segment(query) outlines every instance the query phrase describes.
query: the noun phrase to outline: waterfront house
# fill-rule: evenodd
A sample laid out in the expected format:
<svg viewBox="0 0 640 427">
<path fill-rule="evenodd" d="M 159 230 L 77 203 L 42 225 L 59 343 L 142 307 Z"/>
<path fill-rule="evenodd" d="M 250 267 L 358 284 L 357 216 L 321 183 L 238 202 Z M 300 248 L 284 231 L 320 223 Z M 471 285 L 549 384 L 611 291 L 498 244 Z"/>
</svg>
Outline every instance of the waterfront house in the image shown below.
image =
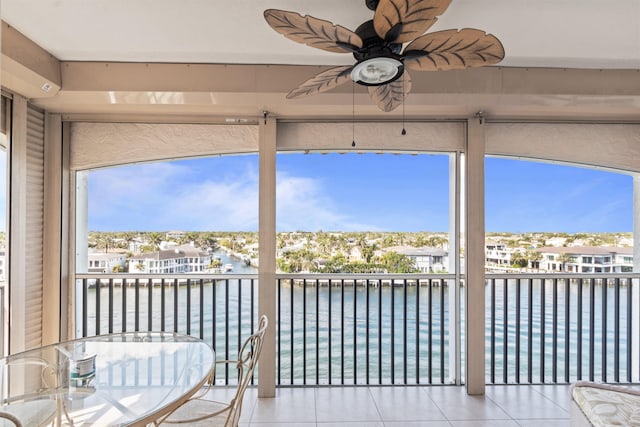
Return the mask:
<svg viewBox="0 0 640 427">
<path fill-rule="evenodd" d="M 400 247 L 390 247 L 383 250 L 380 252 L 395 252 L 401 255 L 404 255 L 412 259 L 416 269 L 423 273 L 443 273 L 448 272 L 449 259 L 447 251 L 441 248 L 423 247 L 418 248 L 406 246 Z"/>
<path fill-rule="evenodd" d="M 592 247 L 576 246 L 574 247 L 546 247 L 535 249 L 543 256 L 539 266 L 542 271 L 553 272 L 594 273 L 607 273 L 611 272 L 620 273 L 627 273 L 633 271 L 633 248 L 627 247 Z"/>
<path fill-rule="evenodd" d="M 287 385 L 309 385 L 316 377 L 310 374 L 297 384 L 280 382 L 279 344 L 300 345 L 276 335 L 277 292 L 297 277 L 275 275 L 277 156 L 287 153 L 361 152 L 448 156 L 449 200 L 450 231 L 449 259 L 447 297 L 440 300 L 453 307 L 437 336 L 450 347 L 434 349 L 447 373 L 439 383 L 465 386 L 425 392 L 420 386 L 402 391 L 411 397 L 382 398 L 383 410 L 404 399 L 416 403 L 401 415 L 432 414 L 470 416 L 455 393 L 481 394 L 504 377 L 496 376 L 497 359 L 516 371 L 538 351 L 553 372 L 518 379 L 521 385 L 501 395 L 475 399 L 481 418 L 518 419 L 499 409 L 515 399 L 519 412 L 529 408 L 538 415 L 547 415 L 530 397 L 540 390 L 529 384 L 569 382 L 576 378 L 572 369 L 604 370 L 604 381 L 639 382 L 640 335 L 633 333 L 622 361 L 635 361 L 622 376 L 607 378 L 607 359 L 591 349 L 589 361 L 558 360 L 558 339 L 545 360 L 545 336 L 537 346 L 486 344 L 485 331 L 518 337 L 506 322 L 501 326 L 489 304 L 501 290 L 499 277 L 485 275 L 485 220 L 492 210 L 485 197 L 485 158 L 495 156 L 558 163 L 620 171 L 633 177 L 635 199 L 634 254 L 640 253 L 640 111 L 638 5 L 636 0 L 608 2 L 532 2 L 455 0 L 433 29 L 477 27 L 497 35 L 504 44 L 507 58 L 497 66 L 473 69 L 411 73 L 411 91 L 394 113 L 383 112 L 370 100 L 367 89 L 351 83 L 312 97 L 288 99 L 287 94 L 299 84 L 331 66 L 352 66 L 355 58 L 296 44 L 273 31 L 264 21 L 263 10 L 270 7 L 294 10 L 354 29 L 373 16 L 362 1 L 190 1 L 166 0 L 156 4 L 120 0 L 70 1 L 3 0 L 0 142 L 6 153 L 7 285 L 0 290 L 3 303 L 2 353 L 7 354 L 97 331 L 83 327 L 96 313 L 84 313 L 83 286 L 97 276 L 88 273 L 87 175 L 94 169 L 191 157 L 254 154 L 259 158 L 258 194 L 260 247 L 260 273 L 246 280 L 260 285 L 254 306 L 271 320 L 257 378 L 259 397 L 272 397 Z M 377 422 L 384 412 L 367 404 L 380 391 L 367 389 L 361 400 L 344 398 L 353 391 L 311 390 L 301 387 L 279 393 L 319 399 L 312 423 L 363 408 L 359 421 Z M 528 276 L 517 284 L 537 282 L 536 301 L 543 301 L 558 285 Z M 634 255 L 630 285 L 634 308 L 640 306 L 637 289 L 640 256 Z M 614 325 L 636 330 L 640 322 L 635 311 Z M 339 410 L 320 406 L 328 393 L 341 397 Z M 307 409 L 314 406 L 284 398 L 277 408 Z M 341 323 L 346 327 L 374 329 L 368 320 Z M 339 291 L 357 279 L 334 275 Z M 562 181 L 549 190 L 549 199 L 563 196 Z M 332 354 L 333 358 L 355 367 L 351 354 Z M 627 369 L 608 345 L 609 363 Z M 189 206 L 163 206 L 165 210 L 199 209 L 197 202 Z M 547 335 L 575 330 L 568 322 Z M 401 371 L 384 386 L 406 380 Z M 392 316 L 390 324 L 402 329 L 409 316 L 403 322 Z M 562 399 L 551 396 L 543 406 L 547 409 Z M 398 278 L 398 293 L 407 290 L 405 279 Z M 419 348 L 433 347 L 434 332 Z M 256 405 L 257 420 L 269 410 Z M 591 209 L 588 199 L 574 209 Z M 550 268 L 561 264 L 553 252 Z M 363 169 L 363 175 L 390 171 Z M 122 192 L 140 185 L 133 179 Z M 423 295 L 441 291 L 429 285 Z M 599 267 L 587 261 L 574 267 Z M 312 353 L 296 347 L 290 354 Z M 407 199 L 406 212 L 416 212 Z M 507 295 L 523 295 L 530 287 Z M 294 282 L 306 286 L 307 277 Z M 557 375 L 566 367 L 567 377 Z M 557 313 L 557 304 L 547 314 Z"/>
<path fill-rule="evenodd" d="M 212 258 L 210 253 L 202 250 L 192 245 L 179 245 L 153 252 L 137 254 L 129 258 L 128 263 L 128 272 L 133 273 L 163 274 L 196 273 L 204 272 L 210 267 Z"/>
<path fill-rule="evenodd" d="M 525 251 L 520 248 L 511 248 L 502 243 L 487 243 L 485 246 L 485 254 L 487 267 L 509 267 L 512 265 L 516 255 L 520 255 Z"/>
<path fill-rule="evenodd" d="M 126 271 L 127 263 L 127 252 L 113 250 L 108 252 L 88 252 L 88 272 L 95 273 L 99 273 L 122 272 Z"/>
</svg>

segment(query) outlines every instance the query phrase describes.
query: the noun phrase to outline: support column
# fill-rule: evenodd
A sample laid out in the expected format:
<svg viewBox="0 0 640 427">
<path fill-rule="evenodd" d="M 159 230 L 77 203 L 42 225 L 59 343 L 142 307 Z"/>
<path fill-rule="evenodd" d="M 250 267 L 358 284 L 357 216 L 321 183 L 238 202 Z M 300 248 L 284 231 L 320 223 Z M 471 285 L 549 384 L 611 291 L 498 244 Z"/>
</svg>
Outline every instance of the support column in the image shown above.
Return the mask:
<svg viewBox="0 0 640 427">
<path fill-rule="evenodd" d="M 26 166 L 27 148 L 27 99 L 18 95 L 13 97 L 13 107 L 12 128 L 9 161 L 9 194 L 7 199 L 9 203 L 9 218 L 7 232 L 9 239 L 8 263 L 9 303 L 9 354 L 20 352 L 27 349 L 26 326 L 28 315 L 26 311 L 27 302 L 26 283 L 26 271 L 25 264 L 27 257 L 26 229 L 27 189 L 27 170 Z"/>
<path fill-rule="evenodd" d="M 44 247 L 43 256 L 43 302 L 43 321 L 42 344 L 45 345 L 59 342 L 61 338 L 61 321 L 67 310 L 62 308 L 61 299 L 63 287 L 61 282 L 62 232 L 62 124 L 60 115 L 45 114 L 44 177 L 44 228 L 43 243 Z"/>
<path fill-rule="evenodd" d="M 258 396 L 262 398 L 275 397 L 276 359 L 276 340 L 275 331 L 276 309 L 276 279 L 275 275 L 276 267 L 276 119 L 265 114 L 264 119 L 259 120 L 259 273 L 258 311 L 260 315 L 264 314 L 268 317 L 269 323 L 259 363 L 258 374 Z"/>
<path fill-rule="evenodd" d="M 460 243 L 460 164 L 459 166 L 460 153 L 456 152 L 449 155 L 449 218 L 448 273 L 455 273 L 456 278 L 454 281 L 447 284 L 448 294 L 449 314 L 450 318 L 449 323 L 449 363 L 450 381 L 457 385 L 461 385 L 461 340 L 460 333 L 461 329 L 460 324 L 460 285 L 461 281 L 459 241 Z"/>
<path fill-rule="evenodd" d="M 633 309 L 632 314 L 632 325 L 633 329 L 632 338 L 632 360 L 635 361 L 632 365 L 632 381 L 638 381 L 640 378 L 640 367 L 638 362 L 640 359 L 640 279 L 632 279 L 632 305 Z M 640 174 L 634 174 L 633 177 L 633 236 L 634 240 L 633 255 L 633 273 L 640 273 Z"/>
<path fill-rule="evenodd" d="M 466 152 L 466 249 L 466 281 L 465 285 L 466 295 L 466 387 L 468 395 L 480 395 L 485 393 L 485 244 L 484 169 L 485 159 L 485 135 L 484 122 L 481 116 L 473 119 L 468 120 Z"/>
<path fill-rule="evenodd" d="M 74 255 L 73 259 L 70 263 L 70 270 L 79 273 L 88 273 L 88 172 L 89 171 L 77 171 L 74 175 L 72 180 L 73 186 L 69 186 L 75 190 L 72 207 L 73 216 L 72 221 L 76 228 L 69 233 L 74 237 L 68 241 L 73 242 Z M 80 283 L 72 283 L 69 288 L 69 295 L 73 296 L 69 302 L 70 312 L 69 323 L 68 327 L 69 333 L 76 337 L 82 336 L 82 315 L 81 310 L 76 310 L 76 307 L 81 307 L 83 303 L 82 298 L 82 289 Z"/>
</svg>

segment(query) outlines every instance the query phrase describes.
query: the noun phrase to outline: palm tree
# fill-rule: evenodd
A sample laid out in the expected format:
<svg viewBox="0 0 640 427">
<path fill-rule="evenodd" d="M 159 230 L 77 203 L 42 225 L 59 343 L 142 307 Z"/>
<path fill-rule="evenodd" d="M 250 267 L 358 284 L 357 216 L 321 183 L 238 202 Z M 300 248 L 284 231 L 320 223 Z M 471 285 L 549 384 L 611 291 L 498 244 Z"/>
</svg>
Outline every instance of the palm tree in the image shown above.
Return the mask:
<svg viewBox="0 0 640 427">
<path fill-rule="evenodd" d="M 530 263 L 533 268 L 536 268 L 536 270 L 539 270 L 539 261 L 543 260 L 543 256 L 540 252 L 533 250 L 531 250 L 526 252 L 526 257 Z"/>
<path fill-rule="evenodd" d="M 162 234 L 158 232 L 151 232 L 147 234 L 147 238 L 148 242 L 154 249 L 155 250 L 159 249 L 160 243 L 162 242 L 163 238 L 162 239 Z"/>
<path fill-rule="evenodd" d="M 566 272 L 566 264 L 571 262 L 574 260 L 573 259 L 569 254 L 565 253 L 562 253 L 559 255 L 557 260 L 561 263 L 563 272 Z"/>
<path fill-rule="evenodd" d="M 95 236 L 96 248 L 99 249 L 104 249 L 104 252 L 107 253 L 110 247 L 113 247 L 113 240 L 111 236 L 107 233 L 99 233 Z"/>
<path fill-rule="evenodd" d="M 362 247 L 361 248 L 361 254 L 364 259 L 366 263 L 370 263 L 376 250 L 378 249 L 378 247 L 376 243 L 374 243 L 370 245 L 366 244 Z"/>
</svg>

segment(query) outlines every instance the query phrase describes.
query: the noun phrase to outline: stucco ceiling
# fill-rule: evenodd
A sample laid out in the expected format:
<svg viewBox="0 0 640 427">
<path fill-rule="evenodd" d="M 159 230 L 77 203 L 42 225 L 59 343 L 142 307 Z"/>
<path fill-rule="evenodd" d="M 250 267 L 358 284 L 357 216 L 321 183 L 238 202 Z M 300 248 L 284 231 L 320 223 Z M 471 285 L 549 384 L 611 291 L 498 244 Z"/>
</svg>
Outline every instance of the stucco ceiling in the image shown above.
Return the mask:
<svg viewBox="0 0 640 427">
<path fill-rule="evenodd" d="M 173 105 L 171 112 L 188 114 L 209 112 L 253 115 L 266 108 L 284 115 L 351 114 L 351 88 L 344 88 L 306 99 L 292 101 L 283 99 L 286 92 L 317 72 L 317 66 L 352 64 L 354 58 L 349 54 L 330 53 L 295 43 L 274 32 L 265 22 L 262 13 L 267 8 L 290 10 L 328 20 L 352 29 L 373 16 L 362 0 L 2 0 L 2 19 L 58 59 L 62 63 L 61 91 L 33 101 L 54 112 L 125 112 L 139 108 L 151 113 Z M 414 85 L 407 103 L 407 115 L 466 115 L 480 109 L 493 108 L 496 113 L 506 114 L 533 109 L 533 114 L 597 115 L 601 113 L 622 117 L 636 116 L 640 105 L 640 90 L 633 89 L 635 77 L 628 72 L 640 70 L 640 0 L 453 0 L 449 8 L 429 31 L 457 28 L 479 28 L 498 37 L 504 45 L 507 57 L 498 65 L 509 73 L 413 73 Z M 111 80 L 115 63 L 163 63 L 208 65 L 225 64 L 300 65 L 294 76 L 284 75 L 281 68 L 271 76 L 264 68 L 226 72 L 226 83 L 219 78 L 218 69 L 209 68 L 196 75 L 195 66 L 190 71 L 123 69 L 118 80 Z M 553 69 L 617 70 L 626 74 L 609 74 L 600 86 L 596 75 L 573 74 L 563 77 L 554 73 Z M 364 106 L 359 112 L 378 114 L 364 93 L 354 101 Z M 76 63 L 109 62 L 111 66 L 109 73 Z M 243 76 L 235 88 L 229 75 Z M 547 74 L 535 74 L 537 69 L 545 69 Z M 513 70 L 534 71 L 528 75 Z"/>
</svg>

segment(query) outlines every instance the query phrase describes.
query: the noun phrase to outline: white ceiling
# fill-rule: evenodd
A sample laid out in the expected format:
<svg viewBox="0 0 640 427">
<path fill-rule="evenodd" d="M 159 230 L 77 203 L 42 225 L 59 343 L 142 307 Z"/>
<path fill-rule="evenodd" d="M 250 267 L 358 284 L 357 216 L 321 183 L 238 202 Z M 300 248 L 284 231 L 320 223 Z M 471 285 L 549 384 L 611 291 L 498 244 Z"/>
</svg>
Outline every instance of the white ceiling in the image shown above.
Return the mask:
<svg viewBox="0 0 640 427">
<path fill-rule="evenodd" d="M 2 0 L 2 19 L 59 59 L 65 61 L 111 61 L 270 64 L 349 64 L 354 61 L 350 55 L 325 52 L 289 41 L 269 28 L 262 16 L 262 11 L 267 8 L 290 10 L 328 20 L 354 30 L 358 25 L 372 16 L 362 0 Z M 449 8 L 430 31 L 469 27 L 482 29 L 497 36 L 505 46 L 506 58 L 500 65 L 523 67 L 600 68 L 640 69 L 640 0 L 454 0 Z"/>
</svg>

